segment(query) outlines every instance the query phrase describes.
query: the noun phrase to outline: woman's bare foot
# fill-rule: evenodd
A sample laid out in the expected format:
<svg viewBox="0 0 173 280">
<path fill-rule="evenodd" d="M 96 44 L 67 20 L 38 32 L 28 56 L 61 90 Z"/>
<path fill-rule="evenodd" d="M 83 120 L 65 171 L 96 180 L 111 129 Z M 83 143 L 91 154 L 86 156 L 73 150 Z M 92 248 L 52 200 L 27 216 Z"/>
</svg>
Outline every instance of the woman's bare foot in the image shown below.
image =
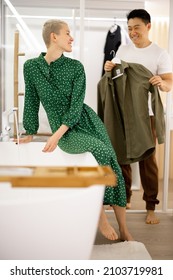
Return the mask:
<svg viewBox="0 0 173 280">
<path fill-rule="evenodd" d="M 114 229 L 109 223 L 107 219 L 107 217 L 104 211 L 104 208 L 102 208 L 99 222 L 99 229 L 103 236 L 110 240 L 117 240 L 118 238 L 118 236 Z"/>
<path fill-rule="evenodd" d="M 120 230 L 120 239 L 123 241 L 134 241 L 134 239 L 127 229 L 122 229 L 124 230 Z"/>
<path fill-rule="evenodd" d="M 153 210 L 147 210 L 146 220 L 146 224 L 156 224 L 160 223 L 160 221 L 155 214 Z"/>
<path fill-rule="evenodd" d="M 131 209 L 131 203 L 129 201 L 126 205 L 126 209 Z"/>
</svg>

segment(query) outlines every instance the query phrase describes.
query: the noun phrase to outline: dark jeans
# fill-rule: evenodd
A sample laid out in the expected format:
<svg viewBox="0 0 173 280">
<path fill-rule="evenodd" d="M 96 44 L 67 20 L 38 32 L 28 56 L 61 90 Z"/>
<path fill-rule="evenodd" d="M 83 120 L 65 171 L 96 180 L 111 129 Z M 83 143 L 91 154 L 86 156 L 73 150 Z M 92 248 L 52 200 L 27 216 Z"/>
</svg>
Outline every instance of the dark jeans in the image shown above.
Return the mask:
<svg viewBox="0 0 173 280">
<path fill-rule="evenodd" d="M 146 209 L 149 210 L 155 210 L 155 205 L 159 203 L 159 200 L 157 199 L 158 191 L 158 169 L 155 156 L 155 151 L 150 157 L 146 159 L 139 162 L 139 167 L 141 182 L 144 191 L 143 196 L 143 200 L 146 201 Z M 132 175 L 131 166 L 129 165 L 120 165 L 122 170 L 123 175 L 125 180 L 126 188 L 127 202 L 130 202 L 130 200 L 132 193 L 131 189 L 132 181 Z M 154 127 L 154 121 L 152 116 L 151 118 L 151 125 L 153 133 L 153 136 L 156 142 L 156 139 Z"/>
</svg>

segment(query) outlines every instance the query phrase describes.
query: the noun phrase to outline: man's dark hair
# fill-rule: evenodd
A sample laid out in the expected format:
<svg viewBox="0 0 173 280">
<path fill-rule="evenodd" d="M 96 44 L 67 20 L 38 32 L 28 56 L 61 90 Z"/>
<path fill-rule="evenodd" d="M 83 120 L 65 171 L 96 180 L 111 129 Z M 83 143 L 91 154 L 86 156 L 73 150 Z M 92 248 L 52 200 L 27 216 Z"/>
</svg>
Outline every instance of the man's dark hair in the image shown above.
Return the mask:
<svg viewBox="0 0 173 280">
<path fill-rule="evenodd" d="M 129 21 L 129 19 L 138 18 L 139 18 L 146 24 L 150 23 L 151 22 L 151 18 L 149 13 L 146 10 L 142 9 L 135 9 L 131 11 L 127 14 L 127 21 Z"/>
</svg>

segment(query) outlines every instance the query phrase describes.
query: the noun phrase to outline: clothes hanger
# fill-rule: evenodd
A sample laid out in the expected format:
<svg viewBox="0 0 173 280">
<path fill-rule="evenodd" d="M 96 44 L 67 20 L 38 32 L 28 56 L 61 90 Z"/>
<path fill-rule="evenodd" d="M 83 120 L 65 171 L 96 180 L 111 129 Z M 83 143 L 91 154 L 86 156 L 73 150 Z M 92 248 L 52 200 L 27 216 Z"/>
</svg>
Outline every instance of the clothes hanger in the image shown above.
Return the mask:
<svg viewBox="0 0 173 280">
<path fill-rule="evenodd" d="M 110 52 L 110 56 L 112 54 L 113 59 L 114 58 L 116 54 L 114 49 L 113 48 Z"/>
<path fill-rule="evenodd" d="M 114 50 L 111 50 L 110 55 L 113 53 L 113 59 L 111 61 L 115 64 L 121 64 L 121 60 L 117 57 L 116 58 L 116 54 Z M 116 72 L 116 76 L 112 77 L 112 79 L 115 79 L 123 75 L 123 73 L 121 73 L 120 69 L 117 69 Z"/>
<path fill-rule="evenodd" d="M 117 29 L 118 25 L 116 23 L 116 17 L 114 17 L 114 23 L 111 27 L 109 31 L 112 33 L 114 33 Z"/>
<path fill-rule="evenodd" d="M 121 60 L 116 56 L 116 54 L 115 50 L 112 49 L 110 52 L 110 56 L 113 52 L 113 57 L 111 61 L 115 64 L 121 64 Z"/>
<path fill-rule="evenodd" d="M 121 64 L 121 62 L 120 58 L 119 58 L 114 55 L 112 60 L 111 61 L 115 64 Z M 114 50 L 114 52 L 115 52 L 115 51 Z"/>
<path fill-rule="evenodd" d="M 120 77 L 123 76 L 124 73 L 120 73 L 115 76 L 111 78 L 113 79 L 111 80 L 116 79 Z M 119 70 L 121 69 L 118 69 L 115 71 Z"/>
<path fill-rule="evenodd" d="M 122 76 L 124 74 L 123 71 L 122 73 L 120 69 L 116 69 L 116 75 L 112 77 L 112 80 Z M 111 61 L 115 64 L 121 64 L 121 60 L 117 57 L 114 56 L 112 60 Z"/>
</svg>

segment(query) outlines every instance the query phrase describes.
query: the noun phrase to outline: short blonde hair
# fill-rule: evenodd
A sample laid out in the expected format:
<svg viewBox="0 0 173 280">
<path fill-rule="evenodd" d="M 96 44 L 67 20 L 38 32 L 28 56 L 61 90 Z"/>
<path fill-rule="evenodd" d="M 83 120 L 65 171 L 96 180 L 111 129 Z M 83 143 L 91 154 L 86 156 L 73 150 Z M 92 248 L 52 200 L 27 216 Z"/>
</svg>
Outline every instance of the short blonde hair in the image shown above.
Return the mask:
<svg viewBox="0 0 173 280">
<path fill-rule="evenodd" d="M 50 43 L 50 35 L 52 32 L 58 34 L 62 27 L 62 25 L 64 25 L 67 23 L 65 22 L 60 20 L 52 19 L 47 21 L 46 21 L 43 26 L 42 35 L 44 41 L 46 46 L 48 47 Z"/>
</svg>

